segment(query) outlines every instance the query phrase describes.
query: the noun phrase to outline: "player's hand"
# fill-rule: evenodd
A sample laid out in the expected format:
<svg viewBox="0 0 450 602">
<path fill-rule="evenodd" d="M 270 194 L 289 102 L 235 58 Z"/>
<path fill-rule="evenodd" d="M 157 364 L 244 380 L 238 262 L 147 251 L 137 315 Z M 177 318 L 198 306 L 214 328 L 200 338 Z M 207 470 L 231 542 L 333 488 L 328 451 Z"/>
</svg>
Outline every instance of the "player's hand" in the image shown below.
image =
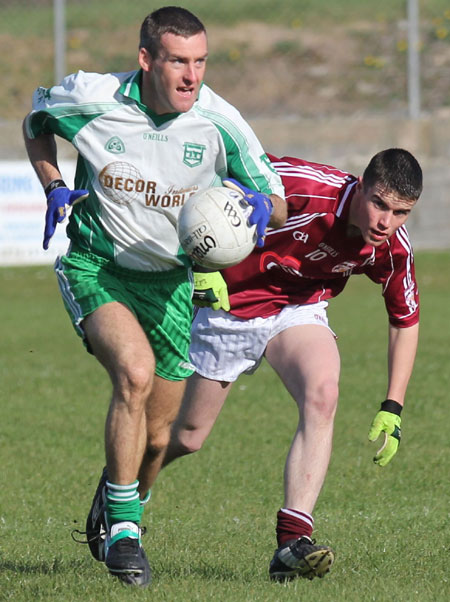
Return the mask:
<svg viewBox="0 0 450 602">
<path fill-rule="evenodd" d="M 86 190 L 71 190 L 65 186 L 60 186 L 50 191 L 47 195 L 47 209 L 45 217 L 45 224 L 43 244 L 44 251 L 48 249 L 49 243 L 55 231 L 57 223 L 63 222 L 66 217 L 67 208 L 75 204 L 84 200 L 90 193 Z"/>
<path fill-rule="evenodd" d="M 265 231 L 270 219 L 273 209 L 273 205 L 271 199 L 265 194 L 248 188 L 231 178 L 222 179 L 224 186 L 238 191 L 242 193 L 246 202 L 254 208 L 248 219 L 249 225 L 256 225 L 257 239 L 257 246 L 260 247 L 264 246 Z"/>
<path fill-rule="evenodd" d="M 215 310 L 222 309 L 226 311 L 230 310 L 227 286 L 222 276 L 219 271 L 211 272 L 197 272 L 193 271 L 194 282 L 193 303 L 199 307 L 210 307 Z"/>
<path fill-rule="evenodd" d="M 384 441 L 382 447 L 376 453 L 373 459 L 376 464 L 382 467 L 389 463 L 397 451 L 401 440 L 401 416 L 400 418 L 401 406 L 396 402 L 391 400 L 387 400 L 381 404 L 381 409 L 376 415 L 372 423 L 368 436 L 369 440 L 373 442 L 377 439 L 382 432 L 384 435 Z M 386 407 L 390 407 L 392 411 L 386 410 Z"/>
</svg>

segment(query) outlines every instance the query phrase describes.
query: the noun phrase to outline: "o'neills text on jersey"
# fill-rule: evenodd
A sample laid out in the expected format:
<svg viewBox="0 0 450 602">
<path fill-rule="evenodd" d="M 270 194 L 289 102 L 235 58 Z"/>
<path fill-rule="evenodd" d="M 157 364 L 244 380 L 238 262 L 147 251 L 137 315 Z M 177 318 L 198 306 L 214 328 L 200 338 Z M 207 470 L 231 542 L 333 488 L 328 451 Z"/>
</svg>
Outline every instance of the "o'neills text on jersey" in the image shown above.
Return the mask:
<svg viewBox="0 0 450 602">
<path fill-rule="evenodd" d="M 158 133 L 144 133 L 143 136 L 143 140 L 152 141 L 167 142 L 169 138 L 168 137 L 167 135 Z"/>
</svg>

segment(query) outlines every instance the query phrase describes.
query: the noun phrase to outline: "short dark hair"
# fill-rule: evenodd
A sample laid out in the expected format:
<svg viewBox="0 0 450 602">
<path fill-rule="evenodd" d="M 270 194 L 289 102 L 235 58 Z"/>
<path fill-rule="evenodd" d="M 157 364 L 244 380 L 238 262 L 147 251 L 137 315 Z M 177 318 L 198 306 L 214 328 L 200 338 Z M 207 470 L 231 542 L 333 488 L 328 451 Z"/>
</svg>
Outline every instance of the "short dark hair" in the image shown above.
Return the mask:
<svg viewBox="0 0 450 602">
<path fill-rule="evenodd" d="M 181 7 L 173 6 L 167 6 L 154 11 L 145 18 L 141 26 L 139 48 L 145 48 L 150 54 L 151 58 L 157 58 L 161 45 L 161 38 L 166 32 L 185 37 L 190 37 L 202 32 L 206 33 L 206 29 L 200 20 L 188 10 Z"/>
<path fill-rule="evenodd" d="M 397 148 L 391 148 L 377 153 L 371 160 L 364 172 L 362 179 L 365 191 L 376 184 L 379 184 L 389 191 L 394 192 L 402 199 L 406 200 L 417 201 L 422 191 L 423 181 L 422 170 L 418 162 L 411 153 L 403 149 Z"/>
</svg>

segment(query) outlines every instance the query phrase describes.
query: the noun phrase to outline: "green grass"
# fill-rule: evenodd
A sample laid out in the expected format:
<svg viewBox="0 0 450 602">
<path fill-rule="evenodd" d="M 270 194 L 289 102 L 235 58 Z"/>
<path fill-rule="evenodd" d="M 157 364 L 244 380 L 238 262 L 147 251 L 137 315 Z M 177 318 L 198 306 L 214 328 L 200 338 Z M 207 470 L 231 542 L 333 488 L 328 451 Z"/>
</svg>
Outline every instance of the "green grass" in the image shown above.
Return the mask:
<svg viewBox="0 0 450 602">
<path fill-rule="evenodd" d="M 342 359 L 341 397 L 336 422 L 334 450 L 327 479 L 315 513 L 318 541 L 333 544 L 337 558 L 331 574 L 321 581 L 295 581 L 287 585 L 273 584 L 267 579 L 267 566 L 275 546 L 275 515 L 282 501 L 282 469 L 296 418 L 295 406 L 266 363 L 255 377 L 242 377 L 236 385 L 203 451 L 173 463 L 160 475 L 143 522 L 149 529 L 144 541 L 154 572 L 151 591 L 126 590 L 69 537 L 72 529 L 83 525 L 103 462 L 103 425 L 110 389 L 108 379 L 94 359 L 83 350 L 64 312 L 51 267 L 0 269 L 0 309 L 3 319 L 0 372 L 1 411 L 0 438 L 1 493 L 0 498 L 0 600 L 28 601 L 115 601 L 128 600 L 225 602 L 334 601 L 447 601 L 450 597 L 448 577 L 449 537 L 449 467 L 448 454 L 449 392 L 447 304 L 450 293 L 450 252 L 418 252 L 416 262 L 422 298 L 421 342 L 403 419 L 403 442 L 397 457 L 384 470 L 372 465 L 373 446 L 366 440 L 368 427 L 385 392 L 387 322 L 379 289 L 364 277 L 352 278 L 346 291 L 330 304 L 330 322 L 337 333 Z"/>
<path fill-rule="evenodd" d="M 406 113 L 407 5 L 405 0 L 381 0 L 377 2 L 312 0 L 227 0 L 223 2 L 208 0 L 188 0 L 180 3 L 198 15 L 206 25 L 210 39 L 207 83 L 238 108 L 245 115 L 267 115 L 321 117 L 331 114 L 360 115 L 370 112 L 388 114 Z M 53 1 L 49 0 L 1 0 L 0 5 L 0 70 L 3 76 L 0 92 L 0 120 L 20 122 L 29 110 L 32 95 L 37 86 L 52 86 L 55 82 Z M 66 0 L 66 48 L 64 72 L 68 74 L 81 69 L 88 72 L 128 71 L 137 67 L 138 30 L 145 14 L 160 5 L 140 0 L 125 2 L 121 0 Z M 422 108 L 428 114 L 449 104 L 449 97 L 442 71 L 445 67 L 446 47 L 450 40 L 450 6 L 447 0 L 420 1 L 420 36 L 421 42 Z"/>
<path fill-rule="evenodd" d="M 386 21 L 403 20 L 406 15 L 406 2 L 402 0 L 378 0 L 374 9 L 373 3 L 363 3 L 359 0 L 342 0 L 336 3 L 331 3 L 327 0 L 283 0 L 282 4 L 268 0 L 229 0 L 213 3 L 209 0 L 186 0 L 178 4 L 192 11 L 208 25 L 230 26 L 245 21 L 258 21 L 285 25 L 328 26 L 332 24 L 364 20 Z M 136 0 L 126 3 L 121 0 L 109 0 L 106 11 L 104 0 L 80 0 L 76 2 L 68 0 L 66 10 L 68 28 L 86 28 L 95 32 L 102 28 L 111 31 L 127 26 L 139 25 L 145 15 L 164 4 L 150 4 L 145 0 Z M 53 29 L 53 2 L 28 2 L 20 1 L 1 3 L 0 10 L 0 31 L 23 37 L 33 34 L 45 35 Z M 449 7 L 447 0 L 429 0 L 420 3 L 421 16 L 426 19 L 441 17 Z"/>
</svg>

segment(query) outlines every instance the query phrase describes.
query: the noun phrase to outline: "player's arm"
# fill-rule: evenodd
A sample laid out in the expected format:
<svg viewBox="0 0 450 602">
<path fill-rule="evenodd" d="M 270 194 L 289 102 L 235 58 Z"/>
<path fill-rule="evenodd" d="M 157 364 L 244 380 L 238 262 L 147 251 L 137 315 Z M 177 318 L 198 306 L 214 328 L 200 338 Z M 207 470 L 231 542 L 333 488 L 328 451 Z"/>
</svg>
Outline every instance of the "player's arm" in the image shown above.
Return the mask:
<svg viewBox="0 0 450 602">
<path fill-rule="evenodd" d="M 55 231 L 57 223 L 65 221 L 67 208 L 87 198 L 88 190 L 70 190 L 62 178 L 57 162 L 57 149 L 54 134 L 42 134 L 34 138 L 28 137 L 25 118 L 23 126 L 24 140 L 29 159 L 42 185 L 47 199 L 47 209 L 45 217 L 45 223 L 43 243 L 43 248 L 47 250 L 51 239 Z"/>
<path fill-rule="evenodd" d="M 386 309 L 389 316 L 388 373 L 387 399 L 381 404 L 380 410 L 376 415 L 369 432 L 369 440 L 374 441 L 383 433 L 385 441 L 383 447 L 375 454 L 374 462 L 381 466 L 386 465 L 396 453 L 400 442 L 401 430 L 401 414 L 408 384 L 411 376 L 417 348 L 419 327 L 419 296 L 415 274 L 413 253 L 406 229 L 402 226 L 390 240 L 387 249 L 380 249 L 375 261 L 365 272 L 375 282 L 382 284 Z"/>
<path fill-rule="evenodd" d="M 369 441 L 376 441 L 380 434 L 384 433 L 384 441 L 382 447 L 375 453 L 374 462 L 380 466 L 384 466 L 390 461 L 397 451 L 401 438 L 401 414 L 408 384 L 411 376 L 417 350 L 419 326 L 417 323 L 409 327 L 399 328 L 389 324 L 388 365 L 388 381 L 387 398 L 381 405 L 380 411 L 376 415 L 369 432 Z"/>
<path fill-rule="evenodd" d="M 287 219 L 287 204 L 285 200 L 276 194 L 270 194 L 269 197 L 271 201 L 273 206 L 273 210 L 268 223 L 269 226 L 276 229 L 283 226 Z"/>
<path fill-rule="evenodd" d="M 58 167 L 57 160 L 57 149 L 54 135 L 50 134 L 43 134 L 35 138 L 30 138 L 27 133 L 26 124 L 26 118 L 23 124 L 23 133 L 25 145 L 29 159 L 44 189 L 54 180 L 61 179 L 61 174 Z"/>
<path fill-rule="evenodd" d="M 388 382 L 387 399 L 393 399 L 403 407 L 407 387 L 411 376 L 415 359 L 418 343 L 419 323 L 407 328 L 397 328 L 390 324 L 389 329 L 388 366 Z"/>
</svg>

